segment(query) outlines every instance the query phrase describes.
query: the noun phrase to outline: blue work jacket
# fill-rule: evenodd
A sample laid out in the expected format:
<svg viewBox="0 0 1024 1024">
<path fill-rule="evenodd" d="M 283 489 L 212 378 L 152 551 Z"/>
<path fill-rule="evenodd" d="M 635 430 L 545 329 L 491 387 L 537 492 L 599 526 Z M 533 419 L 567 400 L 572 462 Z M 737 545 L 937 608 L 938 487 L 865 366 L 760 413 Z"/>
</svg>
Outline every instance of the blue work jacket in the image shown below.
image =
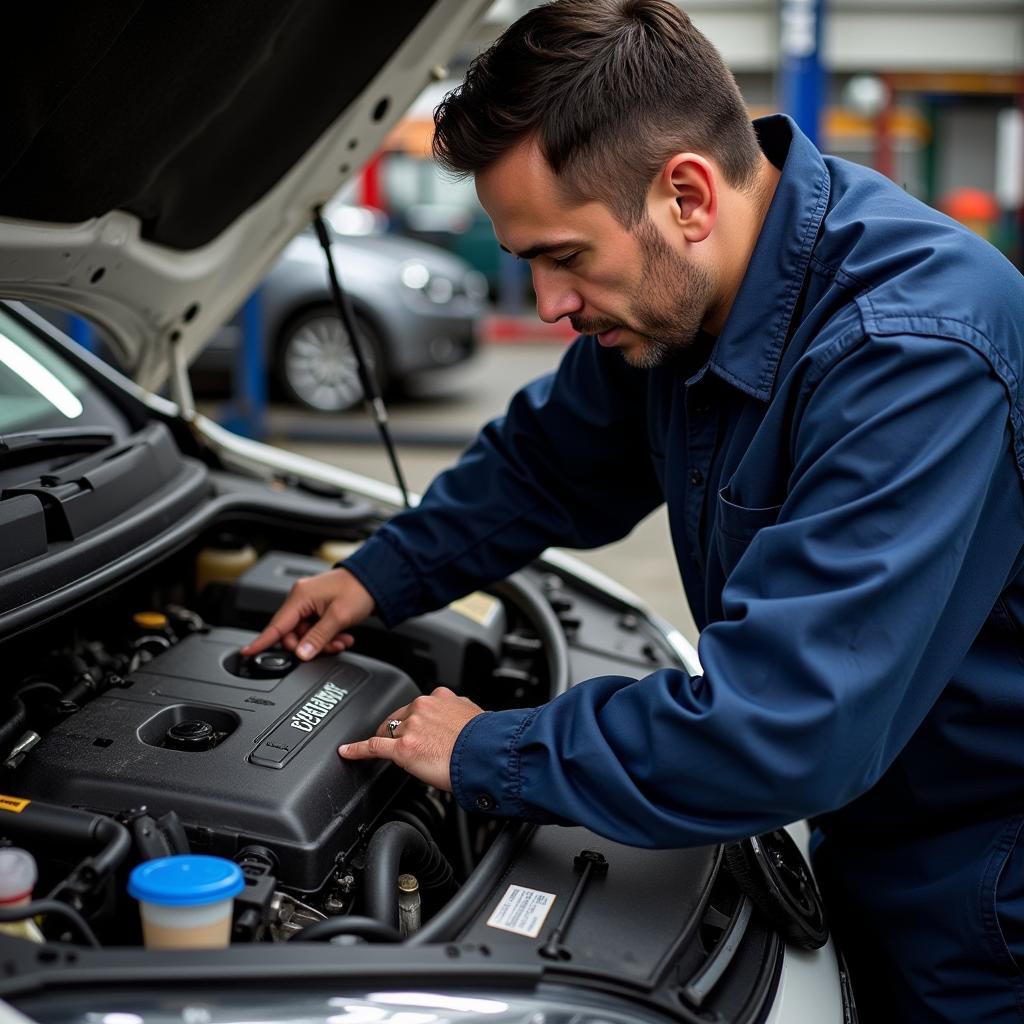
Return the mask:
<svg viewBox="0 0 1024 1024">
<path fill-rule="evenodd" d="M 950 1006 L 949 977 L 934 961 L 978 962 L 1004 979 L 994 1007 L 1024 1007 L 1024 851 L 1017 838 L 1024 820 L 1024 392 L 1024 280 L 994 248 L 867 168 L 820 155 L 787 117 L 756 121 L 761 147 L 782 174 L 744 280 L 719 338 L 700 340 L 684 357 L 653 370 L 634 369 L 590 336 L 577 339 L 555 373 L 524 387 L 453 468 L 435 479 L 418 510 L 395 516 L 348 563 L 392 624 L 518 569 L 549 545 L 586 548 L 617 540 L 662 502 L 667 502 L 676 559 L 700 636 L 701 678 L 670 668 L 637 680 L 617 675 L 591 679 L 541 708 L 483 713 L 462 730 L 450 765 L 454 792 L 463 807 L 545 822 L 574 822 L 628 844 L 667 848 L 731 840 L 816 815 L 825 835 L 818 860 L 835 916 L 887 971 L 886 985 L 907 1019 L 1018 1020 Z"/>
</svg>

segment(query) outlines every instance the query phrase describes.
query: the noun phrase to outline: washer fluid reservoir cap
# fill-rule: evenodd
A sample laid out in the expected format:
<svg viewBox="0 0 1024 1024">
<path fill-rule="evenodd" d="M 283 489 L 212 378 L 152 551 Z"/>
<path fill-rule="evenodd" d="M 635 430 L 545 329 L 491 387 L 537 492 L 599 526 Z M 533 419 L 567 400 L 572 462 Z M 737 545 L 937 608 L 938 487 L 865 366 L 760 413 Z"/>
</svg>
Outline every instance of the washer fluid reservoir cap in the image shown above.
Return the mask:
<svg viewBox="0 0 1024 1024">
<path fill-rule="evenodd" d="M 133 898 L 149 903 L 171 906 L 195 906 L 209 904 L 233 898 L 244 889 L 244 878 L 241 868 L 231 860 L 210 855 L 190 854 L 158 858 L 139 865 L 129 875 L 128 892 Z"/>
</svg>

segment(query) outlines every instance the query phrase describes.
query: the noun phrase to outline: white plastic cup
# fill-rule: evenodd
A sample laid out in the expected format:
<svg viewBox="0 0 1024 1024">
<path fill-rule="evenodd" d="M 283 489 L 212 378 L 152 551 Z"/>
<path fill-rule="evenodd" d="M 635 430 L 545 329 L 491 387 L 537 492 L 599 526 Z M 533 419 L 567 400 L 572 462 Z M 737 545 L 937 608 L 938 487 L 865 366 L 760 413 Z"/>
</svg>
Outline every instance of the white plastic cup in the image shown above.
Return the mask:
<svg viewBox="0 0 1024 1024">
<path fill-rule="evenodd" d="M 178 855 L 148 861 L 138 866 L 131 872 L 128 891 L 139 902 L 145 947 L 149 949 L 194 948 L 225 948 L 230 940 L 234 897 L 244 888 L 244 877 L 238 865 L 227 859 L 205 855 Z"/>
</svg>

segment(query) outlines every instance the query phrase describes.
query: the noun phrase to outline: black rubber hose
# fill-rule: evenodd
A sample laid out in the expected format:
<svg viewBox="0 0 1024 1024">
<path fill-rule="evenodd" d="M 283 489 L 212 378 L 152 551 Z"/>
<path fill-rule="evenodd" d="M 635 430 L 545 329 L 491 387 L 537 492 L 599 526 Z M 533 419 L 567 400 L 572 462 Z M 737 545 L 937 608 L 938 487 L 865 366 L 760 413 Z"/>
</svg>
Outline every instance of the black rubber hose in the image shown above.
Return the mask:
<svg viewBox="0 0 1024 1024">
<path fill-rule="evenodd" d="M 82 706 L 98 694 L 102 687 L 102 680 L 98 680 L 89 672 L 85 672 L 77 678 L 76 682 L 63 694 L 63 700 Z"/>
<path fill-rule="evenodd" d="M 92 859 L 93 867 L 99 877 L 103 878 L 114 871 L 123 861 L 131 848 L 131 838 L 127 829 L 117 821 L 97 814 L 93 834 L 95 840 L 103 844 L 103 849 Z"/>
<path fill-rule="evenodd" d="M 55 684 L 40 680 L 36 680 L 28 683 L 20 687 L 14 692 L 14 696 L 18 697 L 23 699 L 27 694 L 44 691 L 58 698 L 63 698 L 63 691 Z"/>
<path fill-rule="evenodd" d="M 404 822 L 415 828 L 428 842 L 432 840 L 432 836 L 428 827 L 414 812 L 404 808 L 397 808 L 390 811 L 393 819 Z"/>
<path fill-rule="evenodd" d="M 455 891 L 454 871 L 435 842 L 426 839 L 413 825 L 392 820 L 376 830 L 369 844 L 367 855 L 365 898 L 369 916 L 397 930 L 399 922 L 397 898 L 397 879 L 403 870 L 416 876 L 422 891 L 433 900 L 443 901 Z"/>
<path fill-rule="evenodd" d="M 6 834 L 14 838 L 39 836 L 59 842 L 99 846 L 99 851 L 81 865 L 98 880 L 105 878 L 121 864 L 131 848 L 131 840 L 127 828 L 107 816 L 33 800 L 26 803 L 21 813 L 5 815 L 4 827 Z M 58 885 L 54 892 L 59 892 L 63 885 Z"/>
<path fill-rule="evenodd" d="M 3 723 L 0 727 L 0 756 L 5 757 L 9 754 L 15 742 L 24 731 L 27 721 L 27 710 L 23 701 L 17 696 L 12 696 L 8 704 L 12 709 L 12 713 L 5 716 Z"/>
<path fill-rule="evenodd" d="M 100 949 L 100 943 L 82 916 L 70 906 L 55 900 L 44 899 L 30 902 L 21 906 L 9 908 L 0 908 L 0 923 L 10 923 L 45 914 L 63 917 L 71 923 L 88 945 Z"/>
<path fill-rule="evenodd" d="M 478 911 L 482 902 L 508 869 L 514 858 L 532 835 L 537 826 L 533 823 L 509 821 L 503 828 L 464 885 L 432 919 L 406 941 L 408 945 L 421 945 L 429 943 L 451 941 Z"/>
<path fill-rule="evenodd" d="M 176 812 L 170 811 L 161 816 L 157 821 L 157 825 L 166 837 L 173 854 L 187 854 L 191 852 L 191 846 L 184 827 Z"/>
<path fill-rule="evenodd" d="M 335 916 L 314 923 L 292 934 L 288 941 L 328 941 L 338 936 L 347 935 L 355 936 L 371 942 L 401 942 L 401 936 L 396 929 L 374 918 L 357 916 Z"/>
</svg>

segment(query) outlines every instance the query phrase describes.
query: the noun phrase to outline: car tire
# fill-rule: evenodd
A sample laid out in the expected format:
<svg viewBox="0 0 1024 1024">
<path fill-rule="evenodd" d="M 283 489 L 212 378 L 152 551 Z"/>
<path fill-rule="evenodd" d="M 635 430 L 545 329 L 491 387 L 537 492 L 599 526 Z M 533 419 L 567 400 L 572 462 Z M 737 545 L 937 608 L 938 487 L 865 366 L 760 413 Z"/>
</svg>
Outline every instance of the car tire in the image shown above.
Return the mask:
<svg viewBox="0 0 1024 1024">
<path fill-rule="evenodd" d="M 276 351 L 275 366 L 278 379 L 287 397 L 304 408 L 319 412 L 338 412 L 353 408 L 362 401 L 363 391 L 359 378 L 356 358 L 347 333 L 335 310 L 327 305 L 306 309 L 287 323 L 280 336 Z M 355 318 L 364 354 L 375 376 L 378 390 L 383 394 L 387 376 L 380 337 L 366 318 L 357 314 Z"/>
</svg>

